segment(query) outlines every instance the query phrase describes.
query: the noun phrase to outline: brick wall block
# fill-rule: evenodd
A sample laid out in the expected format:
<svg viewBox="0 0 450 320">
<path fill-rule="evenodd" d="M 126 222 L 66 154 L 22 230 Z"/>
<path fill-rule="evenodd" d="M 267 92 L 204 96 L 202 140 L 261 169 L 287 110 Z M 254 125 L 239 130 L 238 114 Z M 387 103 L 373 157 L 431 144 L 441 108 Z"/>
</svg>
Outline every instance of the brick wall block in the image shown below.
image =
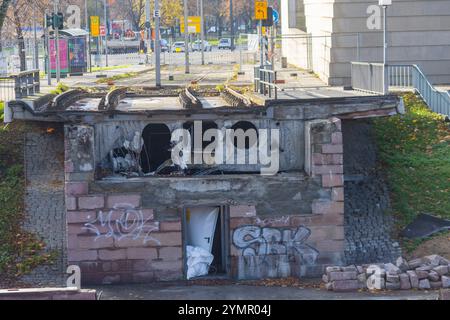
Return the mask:
<svg viewBox="0 0 450 320">
<path fill-rule="evenodd" d="M 105 260 L 109 261 L 126 259 L 127 255 L 126 254 L 126 250 L 124 249 L 117 249 L 113 250 L 103 249 L 98 251 L 99 259 L 101 260 Z"/>
<path fill-rule="evenodd" d="M 341 144 L 325 144 L 323 145 L 322 146 L 322 153 L 327 154 L 343 154 L 343 145 Z"/>
<path fill-rule="evenodd" d="M 94 211 L 78 212 L 80 211 L 69 211 L 71 212 L 67 212 L 67 222 L 70 223 L 86 223 L 95 220 L 98 214 Z"/>
<path fill-rule="evenodd" d="M 181 221 L 166 222 L 162 221 L 164 222 L 160 222 L 160 230 L 163 231 L 181 231 L 182 227 L 181 226 Z"/>
<path fill-rule="evenodd" d="M 113 246 L 113 238 L 111 237 L 107 237 L 85 236 L 79 236 L 78 239 L 78 244 L 80 248 L 85 249 L 93 249 L 112 248 Z"/>
<path fill-rule="evenodd" d="M 314 172 L 314 174 L 320 175 L 339 174 L 343 174 L 344 172 L 344 170 L 343 165 L 315 165 L 313 170 Z"/>
<path fill-rule="evenodd" d="M 163 260 L 166 261 L 173 261 L 177 260 L 182 259 L 182 248 L 180 247 L 164 247 L 159 249 L 159 253 L 158 258 Z"/>
<path fill-rule="evenodd" d="M 68 250 L 68 256 L 67 258 L 69 262 L 92 261 L 94 261 L 98 259 L 98 257 L 97 250 Z"/>
<path fill-rule="evenodd" d="M 312 206 L 313 214 L 339 214 L 344 212 L 344 203 L 342 202 L 325 201 L 319 200 L 314 200 Z"/>
<path fill-rule="evenodd" d="M 344 175 L 342 174 L 325 174 L 323 175 L 322 176 L 322 186 L 325 188 L 336 187 L 340 187 L 344 186 Z"/>
<path fill-rule="evenodd" d="M 76 196 L 77 195 L 84 195 L 88 194 L 88 183 L 86 182 L 66 182 L 65 185 L 65 189 L 66 195 Z"/>
<path fill-rule="evenodd" d="M 102 196 L 83 196 L 78 198 L 78 205 L 80 209 L 84 209 L 88 210 L 99 209 L 103 208 L 105 204 L 104 197 Z"/>
<path fill-rule="evenodd" d="M 256 215 L 256 210 L 255 206 L 240 205 L 238 206 L 230 206 L 230 216 L 231 218 L 240 217 L 255 217 Z"/>
<path fill-rule="evenodd" d="M 134 208 L 138 208 L 140 206 L 141 200 L 141 196 L 137 194 L 131 194 L 127 195 L 112 195 L 107 197 L 107 208 L 113 208 L 117 206 L 129 205 L 130 206 Z"/>
<path fill-rule="evenodd" d="M 150 260 L 157 259 L 158 257 L 157 250 L 154 248 L 128 248 L 126 251 L 126 255 L 128 259 L 139 259 Z"/>
</svg>

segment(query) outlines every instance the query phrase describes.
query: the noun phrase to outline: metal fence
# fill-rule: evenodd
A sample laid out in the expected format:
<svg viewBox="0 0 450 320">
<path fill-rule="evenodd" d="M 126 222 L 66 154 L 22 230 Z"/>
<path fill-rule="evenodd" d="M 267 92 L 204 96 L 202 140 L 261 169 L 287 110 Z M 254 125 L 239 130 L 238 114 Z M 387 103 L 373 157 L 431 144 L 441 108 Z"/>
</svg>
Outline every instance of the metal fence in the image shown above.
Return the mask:
<svg viewBox="0 0 450 320">
<path fill-rule="evenodd" d="M 261 68 L 261 66 L 254 66 L 254 87 L 255 91 L 261 94 L 270 98 L 274 97 L 276 101 L 278 98 L 278 92 L 279 88 L 277 85 L 277 71 L 273 70 L 271 66 L 266 66 L 265 68 Z"/>
<path fill-rule="evenodd" d="M 418 93 L 427 104 L 432 111 L 446 116 L 450 117 L 450 94 L 447 92 L 440 91 L 434 88 L 427 78 L 417 65 L 388 65 L 388 77 L 390 86 L 394 88 L 413 89 Z"/>
<path fill-rule="evenodd" d="M 385 73 L 384 65 L 380 63 L 351 62 L 351 83 L 353 89 L 358 90 L 374 93 L 384 93 L 384 71 Z"/>
<path fill-rule="evenodd" d="M 31 71 L 27 71 L 12 75 L 0 77 L 0 101 L 8 102 L 12 100 L 25 98 L 29 96 L 34 95 L 40 92 L 40 70 L 33 70 Z"/>
</svg>

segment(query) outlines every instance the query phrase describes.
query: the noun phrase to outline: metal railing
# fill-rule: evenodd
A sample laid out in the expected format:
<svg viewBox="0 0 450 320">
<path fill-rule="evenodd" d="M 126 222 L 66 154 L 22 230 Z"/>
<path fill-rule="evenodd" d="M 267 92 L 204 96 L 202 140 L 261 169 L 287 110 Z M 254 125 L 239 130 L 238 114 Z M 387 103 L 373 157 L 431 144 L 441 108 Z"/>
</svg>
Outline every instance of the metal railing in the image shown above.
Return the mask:
<svg viewBox="0 0 450 320">
<path fill-rule="evenodd" d="M 450 96 L 449 92 L 445 92 L 435 89 L 424 74 L 417 65 L 388 65 L 388 78 L 390 87 L 406 89 L 410 88 L 415 90 L 422 98 L 432 111 L 450 117 Z"/>
<path fill-rule="evenodd" d="M 358 90 L 374 93 L 379 93 L 383 94 L 384 90 L 384 65 L 381 63 L 354 62 L 353 62 L 351 62 L 351 80 L 353 89 Z"/>
<path fill-rule="evenodd" d="M 263 69 L 259 66 L 254 66 L 254 87 L 255 91 L 265 96 L 268 95 L 271 99 L 273 95 L 275 100 L 279 99 L 278 98 L 278 92 L 279 88 L 276 83 L 277 83 L 277 71 L 267 69 L 267 67 Z"/>
<path fill-rule="evenodd" d="M 22 99 L 40 92 L 40 70 L 33 70 L 31 71 L 27 71 L 21 72 L 17 74 L 1 77 L 0 78 L 0 100 L 7 102 L 16 99 Z"/>
</svg>

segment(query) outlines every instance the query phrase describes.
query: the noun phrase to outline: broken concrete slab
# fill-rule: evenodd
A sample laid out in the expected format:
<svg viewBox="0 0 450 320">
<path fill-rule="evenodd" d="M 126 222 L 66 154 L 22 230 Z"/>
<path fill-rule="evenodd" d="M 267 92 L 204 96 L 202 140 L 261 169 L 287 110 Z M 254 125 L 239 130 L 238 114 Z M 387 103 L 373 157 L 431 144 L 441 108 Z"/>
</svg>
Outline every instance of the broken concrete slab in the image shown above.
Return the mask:
<svg viewBox="0 0 450 320">
<path fill-rule="evenodd" d="M 438 218 L 433 216 L 429 214 L 420 214 L 417 218 L 402 231 L 401 236 L 412 239 L 417 238 L 423 238 L 428 237 L 436 233 L 446 230 L 450 230 L 450 221 L 448 220 Z"/>
</svg>

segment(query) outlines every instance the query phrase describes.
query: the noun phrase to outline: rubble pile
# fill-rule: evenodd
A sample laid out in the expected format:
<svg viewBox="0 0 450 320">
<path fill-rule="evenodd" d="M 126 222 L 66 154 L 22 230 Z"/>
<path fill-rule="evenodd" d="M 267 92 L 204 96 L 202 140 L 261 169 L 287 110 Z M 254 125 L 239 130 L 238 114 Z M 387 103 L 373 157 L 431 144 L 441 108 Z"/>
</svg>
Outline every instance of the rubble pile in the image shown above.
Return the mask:
<svg viewBox="0 0 450 320">
<path fill-rule="evenodd" d="M 450 288 L 450 260 L 444 258 L 438 255 L 432 255 L 408 261 L 400 256 L 395 263 L 367 264 L 359 266 L 354 265 L 345 267 L 331 266 L 326 268 L 326 272 L 322 278 L 328 291 L 351 291 L 363 289 L 376 290 L 401 290 L 416 289 L 425 290 L 429 289 Z"/>
</svg>

